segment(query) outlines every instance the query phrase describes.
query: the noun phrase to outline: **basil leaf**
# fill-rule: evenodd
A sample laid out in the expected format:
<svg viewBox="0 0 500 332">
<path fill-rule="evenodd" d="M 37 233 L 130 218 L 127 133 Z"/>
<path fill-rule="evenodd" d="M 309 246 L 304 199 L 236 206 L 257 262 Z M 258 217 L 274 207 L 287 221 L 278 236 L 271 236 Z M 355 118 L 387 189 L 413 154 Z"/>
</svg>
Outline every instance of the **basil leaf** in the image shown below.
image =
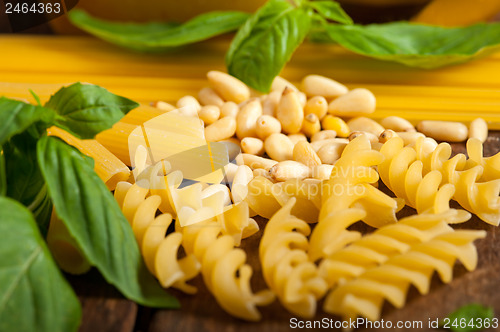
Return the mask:
<svg viewBox="0 0 500 332">
<path fill-rule="evenodd" d="M 139 106 L 137 103 L 129 99 L 115 95 L 103 88 L 95 85 L 77 83 L 64 87 L 57 91 L 44 106 L 55 110 L 61 116 L 55 123 L 55 125 L 70 132 L 76 136 L 83 139 L 90 139 L 100 132 L 109 128 L 123 117 L 128 111 Z"/>
<path fill-rule="evenodd" d="M 177 47 L 208 39 L 215 36 L 235 30 L 244 23 L 249 16 L 247 13 L 235 11 L 215 11 L 200 15 L 181 25 L 173 23 L 148 23 L 144 24 L 122 23 L 111 22 L 95 18 L 80 10 L 72 10 L 68 15 L 71 22 L 81 29 L 98 37 L 114 44 L 140 51 L 167 51 Z"/>
<path fill-rule="evenodd" d="M 52 206 L 50 199 L 47 192 L 46 186 L 38 165 L 36 149 L 37 139 L 33 138 L 28 132 L 14 136 L 9 142 L 5 144 L 4 153 L 6 160 L 6 175 L 9 180 L 7 184 L 7 196 L 18 201 L 27 207 L 32 211 L 43 235 L 46 235 L 48 227 Z"/>
<path fill-rule="evenodd" d="M 38 106 L 42 106 L 41 102 L 39 97 L 33 90 L 29 89 L 30 94 L 32 95 L 36 102 Z"/>
<path fill-rule="evenodd" d="M 482 23 L 465 27 L 449 28 L 402 22 L 384 24 L 375 24 L 366 26 L 354 25 L 336 25 L 332 24 L 325 27 L 326 31 L 331 39 L 350 50 L 363 55 L 383 60 L 394 61 L 410 66 L 425 68 L 432 68 L 464 62 L 480 55 L 486 54 L 500 48 L 500 23 L 492 23 L 488 24 Z"/>
<path fill-rule="evenodd" d="M 80 304 L 75 294 L 57 267 L 36 226 L 32 216 L 29 211 L 17 202 L 8 198 L 0 197 L 0 257 L 3 257 L 0 261 L 0 331 L 23 331 L 30 332 L 77 331 L 81 316 Z"/>
<path fill-rule="evenodd" d="M 245 22 L 239 30 L 233 40 L 226 56 L 226 65 L 229 73 L 238 78 L 254 89 L 265 92 L 269 90 L 273 80 L 280 72 L 284 66 L 288 62 L 296 48 L 302 43 L 310 28 L 311 20 L 309 13 L 305 8 L 297 8 L 286 0 L 270 0 Z"/>
<path fill-rule="evenodd" d="M 4 150 L 2 146 L 0 146 L 0 196 L 5 196 L 7 192 L 6 169 L 5 162 Z"/>
<path fill-rule="evenodd" d="M 140 252 L 132 230 L 111 193 L 93 170 L 93 159 L 84 156 L 78 151 L 57 138 L 51 137 L 44 137 L 39 140 L 37 148 L 39 165 L 47 184 L 49 193 L 59 216 L 89 262 L 97 267 L 107 281 L 117 287 L 126 297 L 146 306 L 175 308 L 179 306 L 178 301 L 163 290 L 148 271 L 143 263 Z"/>
<path fill-rule="evenodd" d="M 57 114 L 52 110 L 47 108 L 31 105 L 20 101 L 8 99 L 4 97 L 0 97 L 0 145 L 2 145 L 11 137 L 24 131 L 29 127 L 36 122 L 40 122 L 44 123 L 46 128 L 54 122 Z"/>
<path fill-rule="evenodd" d="M 479 304 L 469 304 L 459 308 L 448 316 L 450 323 L 459 322 L 459 324 L 450 324 L 450 330 L 456 332 L 469 332 L 481 330 L 485 328 L 484 321 L 491 321 L 494 317 L 493 307 L 486 307 Z M 466 327 L 460 327 L 460 322 L 466 321 Z"/>
<path fill-rule="evenodd" d="M 323 18 L 344 24 L 353 24 L 352 20 L 336 1 L 310 1 L 306 4 L 316 10 Z"/>
</svg>

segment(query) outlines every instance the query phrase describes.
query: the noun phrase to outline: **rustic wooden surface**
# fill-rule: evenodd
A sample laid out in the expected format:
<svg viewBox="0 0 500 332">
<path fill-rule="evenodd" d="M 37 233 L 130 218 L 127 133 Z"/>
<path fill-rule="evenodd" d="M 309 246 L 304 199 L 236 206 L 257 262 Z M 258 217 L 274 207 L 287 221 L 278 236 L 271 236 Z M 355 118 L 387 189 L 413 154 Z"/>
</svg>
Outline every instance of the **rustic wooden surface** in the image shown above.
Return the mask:
<svg viewBox="0 0 500 332">
<path fill-rule="evenodd" d="M 277 301 L 267 307 L 259 308 L 264 318 L 258 323 L 249 323 L 234 318 L 224 312 L 205 288 L 201 277 L 197 277 L 192 283 L 199 288 L 199 294 L 191 296 L 173 290 L 169 291 L 181 301 L 182 310 L 161 310 L 145 308 L 123 298 L 112 286 L 108 285 L 95 270 L 84 276 L 68 277 L 79 295 L 83 308 L 83 317 L 80 331 L 84 332 L 109 331 L 118 332 L 141 331 L 145 332 L 176 331 L 234 331 L 243 332 L 250 331 L 271 332 L 291 330 L 288 322 L 293 316 L 284 310 Z M 430 293 L 422 297 L 413 286 L 409 293 L 406 306 L 401 309 L 396 309 L 386 303 L 383 312 L 383 319 L 395 322 L 399 320 L 408 321 L 422 321 L 425 327 L 417 331 L 431 330 L 426 327 L 429 319 L 443 318 L 462 305 L 474 302 L 494 307 L 497 318 L 500 313 L 500 294 L 497 289 L 500 284 L 500 241 L 500 228 L 488 225 L 474 216 L 471 220 L 455 227 L 487 230 L 487 238 L 476 242 L 479 255 L 478 269 L 469 273 L 458 263 L 455 268 L 453 281 L 446 286 L 434 275 Z M 262 231 L 244 241 L 242 246 L 248 255 L 248 262 L 254 269 L 252 284 L 254 291 L 265 288 L 258 259 L 257 249 Z M 500 152 L 500 130 L 492 133 L 485 144 L 485 156 Z M 465 152 L 465 144 L 453 144 L 454 153 Z M 372 230 L 360 222 L 353 226 L 364 233 Z M 336 318 L 318 310 L 315 319 Z M 397 215 L 401 217 L 415 212 L 412 209 L 406 208 Z M 258 219 L 262 230 L 265 225 L 265 219 Z M 370 329 L 362 329 L 359 331 L 370 331 Z"/>
</svg>

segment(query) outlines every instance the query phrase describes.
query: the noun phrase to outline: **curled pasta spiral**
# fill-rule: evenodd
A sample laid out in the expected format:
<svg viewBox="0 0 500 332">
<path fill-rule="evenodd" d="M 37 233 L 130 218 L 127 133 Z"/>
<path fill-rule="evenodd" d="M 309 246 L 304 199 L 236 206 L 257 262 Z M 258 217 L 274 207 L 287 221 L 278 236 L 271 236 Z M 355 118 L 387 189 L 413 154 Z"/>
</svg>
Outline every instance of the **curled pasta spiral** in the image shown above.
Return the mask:
<svg viewBox="0 0 500 332">
<path fill-rule="evenodd" d="M 434 271 L 437 271 L 442 281 L 446 283 L 451 282 L 453 269 L 456 259 L 460 260 L 469 271 L 475 269 L 477 262 L 477 251 L 472 241 L 485 237 L 485 231 L 465 230 L 458 230 L 439 235 L 428 241 L 411 246 L 410 250 L 400 255 L 394 256 L 381 265 L 367 270 L 356 278 L 343 284 L 330 293 L 325 300 L 324 311 L 340 315 L 347 319 L 355 319 L 358 315 L 373 320 L 379 320 L 384 300 L 387 300 L 398 309 L 404 305 L 409 287 L 412 283 L 422 295 L 429 292 L 431 278 Z"/>
<path fill-rule="evenodd" d="M 449 183 L 455 186 L 455 191 L 453 198 L 465 209 L 472 213 L 476 214 L 479 218 L 488 223 L 496 226 L 500 224 L 500 180 L 499 178 L 484 182 L 479 182 L 484 172 L 484 166 L 477 165 L 467 169 L 467 157 L 463 154 L 458 154 L 451 158 L 452 150 L 450 145 L 446 143 L 440 143 L 434 151 L 427 153 L 421 148 L 422 139 L 416 141 L 415 149 L 417 153 L 417 159 L 422 161 L 424 165 L 424 169 L 431 171 L 438 170 L 442 175 L 441 185 Z"/>
<path fill-rule="evenodd" d="M 205 284 L 222 308 L 234 316 L 247 320 L 256 321 L 260 319 L 260 314 L 256 307 L 268 304 L 274 300 L 274 296 L 270 290 L 263 290 L 253 294 L 250 284 L 250 279 L 252 275 L 252 269 L 246 262 L 246 253 L 241 249 L 235 248 L 236 243 L 233 237 L 225 234 L 223 227 L 224 221 L 218 222 L 210 220 L 179 228 L 179 231 L 172 234 L 181 234 L 183 239 L 182 243 L 187 255 L 193 255 L 201 264 L 201 270 Z M 248 213 L 248 208 L 243 201 L 236 209 L 228 210 L 232 213 Z M 223 213 L 222 219 L 235 217 Z"/>
<path fill-rule="evenodd" d="M 405 147 L 402 139 L 398 137 L 393 137 L 381 146 L 380 152 L 384 155 L 385 159 L 378 167 L 379 175 L 384 183 L 396 196 L 405 200 L 406 204 L 416 209 L 418 214 L 426 211 L 432 213 L 440 213 L 449 209 L 449 202 L 452 198 L 455 192 L 455 186 L 449 183 L 447 183 L 441 186 L 442 178 L 442 173 L 435 169 L 424 174 L 424 164 L 421 160 L 417 160 L 417 151 L 411 147 Z M 459 211 L 463 218 L 455 219 L 457 223 L 468 220 L 468 213 L 464 211 Z M 419 144 L 425 144 L 422 140 Z"/>
<path fill-rule="evenodd" d="M 190 294 L 197 292 L 195 288 L 185 282 L 195 277 L 200 271 L 201 266 L 193 255 L 188 255 L 178 260 L 177 255 L 183 238 L 174 233 L 166 236 L 166 232 L 172 221 L 172 215 L 168 213 L 155 217 L 161 202 L 161 198 L 157 195 L 153 195 L 146 198 L 149 192 L 148 188 L 137 183 L 133 185 L 127 182 L 119 182 L 115 190 L 115 197 L 125 216 L 131 225 L 145 261 L 146 265 L 151 273 L 157 278 L 163 287 L 173 287 Z"/>
<path fill-rule="evenodd" d="M 301 219 L 310 223 L 317 222 L 321 203 L 321 184 L 319 183 L 296 179 L 292 179 L 282 182 L 274 183 L 268 179 L 262 176 L 257 176 L 248 183 L 248 193 L 245 199 L 252 211 L 261 216 L 269 219 L 283 206 L 293 197 L 297 200 L 292 210 L 292 214 Z"/>
<path fill-rule="evenodd" d="M 483 145 L 480 140 L 474 138 L 470 138 L 467 142 L 467 153 L 469 157 L 466 163 L 466 168 L 471 168 L 477 165 L 483 166 L 483 172 L 480 178 L 480 181 L 488 181 L 498 179 L 500 179 L 500 153 L 495 154 L 494 156 L 488 157 L 483 157 Z"/>
<path fill-rule="evenodd" d="M 408 251 L 413 245 L 427 241 L 438 235 L 454 231 L 447 223 L 454 223 L 455 218 L 462 218 L 457 210 L 451 209 L 439 214 L 419 214 L 404 218 L 395 224 L 388 225 L 380 228 L 371 234 L 365 236 L 346 247 L 333 253 L 333 254 L 322 260 L 319 267 L 320 273 L 327 282 L 330 288 L 334 287 L 347 281 L 356 278 L 369 268 L 387 261 L 391 257 Z"/>
<path fill-rule="evenodd" d="M 296 199 L 291 198 L 267 223 L 259 248 L 259 254 L 265 281 L 272 291 L 276 294 L 283 306 L 291 312 L 302 317 L 313 317 L 316 311 L 317 301 L 326 293 L 326 283 L 319 275 L 316 265 L 309 261 L 307 254 L 308 244 L 307 236 L 310 232 L 309 224 L 290 214 Z"/>
<path fill-rule="evenodd" d="M 331 254 L 357 239 L 361 236 L 359 232 L 346 230 L 350 225 L 360 220 L 374 227 L 378 227 L 396 222 L 395 213 L 403 206 L 401 201 L 396 201 L 370 184 L 378 181 L 378 172 L 371 167 L 382 163 L 383 155 L 379 152 L 371 149 L 371 145 L 366 135 L 360 135 L 347 145 L 341 157 L 335 164 L 330 179 L 322 183 L 322 203 L 319 217 L 319 221 L 311 235 L 310 242 L 309 256 L 312 261 L 316 261 Z"/>
</svg>

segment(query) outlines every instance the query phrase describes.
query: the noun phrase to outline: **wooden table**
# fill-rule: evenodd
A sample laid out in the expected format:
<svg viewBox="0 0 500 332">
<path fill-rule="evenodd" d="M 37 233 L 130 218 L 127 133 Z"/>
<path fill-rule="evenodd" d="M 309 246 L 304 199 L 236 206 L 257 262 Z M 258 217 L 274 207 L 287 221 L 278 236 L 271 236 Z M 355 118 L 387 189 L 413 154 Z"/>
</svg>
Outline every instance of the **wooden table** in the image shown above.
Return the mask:
<svg viewBox="0 0 500 332">
<path fill-rule="evenodd" d="M 271 306 L 259 308 L 264 318 L 258 323 L 250 323 L 236 319 L 225 313 L 206 289 L 200 275 L 192 283 L 199 288 L 199 294 L 192 296 L 170 290 L 180 301 L 182 306 L 181 310 L 161 310 L 146 308 L 125 299 L 111 286 L 107 284 L 94 269 L 90 274 L 82 276 L 67 276 L 78 294 L 83 306 L 83 317 L 80 332 L 108 331 L 119 332 L 140 331 L 149 332 L 172 331 L 246 331 L 273 332 L 290 330 L 289 321 L 293 316 L 283 309 L 276 300 Z M 462 305 L 474 302 L 489 306 L 493 306 L 498 318 L 500 313 L 500 243 L 500 228 L 486 224 L 474 216 L 468 222 L 456 226 L 457 228 L 484 229 L 488 234 L 486 238 L 476 242 L 479 255 L 479 264 L 475 271 L 468 273 L 460 263 L 455 266 L 453 281 L 445 286 L 437 276 L 433 277 L 431 289 L 429 295 L 421 296 L 415 288 L 410 289 L 406 307 L 398 310 L 386 303 L 383 310 L 383 319 L 395 322 L 399 320 L 410 321 L 422 321 L 425 327 L 429 319 L 443 318 Z M 257 218 L 262 230 L 259 233 L 243 241 L 242 248 L 247 252 L 249 264 L 255 269 L 252 279 L 253 289 L 257 290 L 265 287 L 260 268 L 257 249 L 265 222 L 263 218 Z M 484 147 L 485 155 L 492 155 L 500 151 L 500 131 L 491 132 Z M 465 152 L 465 144 L 453 144 L 454 153 Z M 319 310 L 314 319 L 335 318 Z M 355 225 L 356 230 L 367 232 L 369 227 L 360 222 Z M 397 215 L 402 216 L 415 213 L 411 208 L 406 208 Z M 418 331 L 426 331 L 425 328 Z"/>
</svg>

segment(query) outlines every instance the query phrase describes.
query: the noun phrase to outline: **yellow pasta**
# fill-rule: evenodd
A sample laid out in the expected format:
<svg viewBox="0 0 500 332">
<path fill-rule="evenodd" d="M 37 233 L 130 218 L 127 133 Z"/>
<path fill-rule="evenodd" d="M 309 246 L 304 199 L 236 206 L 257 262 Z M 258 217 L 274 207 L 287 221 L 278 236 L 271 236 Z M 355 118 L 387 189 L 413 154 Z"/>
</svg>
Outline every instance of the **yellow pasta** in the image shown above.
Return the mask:
<svg viewBox="0 0 500 332">
<path fill-rule="evenodd" d="M 322 203 L 318 224 L 311 235 L 309 256 L 312 261 L 316 261 L 321 258 L 329 255 L 360 237 L 360 233 L 345 229 L 352 224 L 360 220 L 374 227 L 378 227 L 396 222 L 395 213 L 403 206 L 370 184 L 378 181 L 378 173 L 371 167 L 382 162 L 383 158 L 382 154 L 371 149 L 371 143 L 365 135 L 361 135 L 350 142 L 345 148 L 341 157 L 335 164 L 330 179 L 324 182 L 322 186 Z"/>
<path fill-rule="evenodd" d="M 440 143 L 433 151 L 428 151 L 424 148 L 423 139 L 418 138 L 414 147 L 417 153 L 417 159 L 422 161 L 424 173 L 437 170 L 442 174 L 441 185 L 449 183 L 455 186 L 455 191 L 453 198 L 466 210 L 477 215 L 481 219 L 489 224 L 496 225 L 500 225 L 500 179 L 496 179 L 485 182 L 479 182 L 484 170 L 483 166 L 479 165 L 466 169 L 467 159 L 464 154 L 458 154 L 451 158 L 452 151 L 451 146 L 447 143 Z"/>
<path fill-rule="evenodd" d="M 417 160 L 417 153 L 413 147 L 404 147 L 403 140 L 399 137 L 394 137 L 389 140 L 381 147 L 380 152 L 384 155 L 385 159 L 378 167 L 378 171 L 382 180 L 386 185 L 396 196 L 405 200 L 406 204 L 416 209 L 418 214 L 426 211 L 432 213 L 438 213 L 443 212 L 449 209 L 449 202 L 455 192 L 455 186 L 451 184 L 447 183 L 441 186 L 442 176 L 438 170 L 434 170 L 424 174 L 422 161 Z M 464 221 L 468 219 L 468 213 L 460 209 L 460 212 L 464 218 L 455 220 L 458 222 Z"/>
<path fill-rule="evenodd" d="M 452 278 L 453 267 L 457 259 L 461 261 L 467 270 L 474 270 L 477 264 L 477 251 L 472 242 L 486 236 L 486 231 L 464 230 L 458 230 L 439 235 L 428 241 L 412 246 L 410 250 L 400 255 L 392 257 L 381 265 L 367 270 L 356 278 L 341 285 L 328 295 L 324 304 L 324 311 L 339 315 L 346 319 L 354 319 L 358 316 L 362 316 L 374 321 L 379 320 L 384 300 L 388 301 L 397 308 L 404 306 L 409 286 L 414 285 L 421 294 L 428 294 L 430 287 L 431 277 L 436 270 L 442 281 L 446 283 L 450 282 Z"/>
<path fill-rule="evenodd" d="M 308 244 L 307 236 L 311 233 L 307 223 L 291 215 L 291 210 L 295 203 L 295 198 L 291 198 L 267 223 L 259 248 L 259 255 L 265 281 L 270 288 L 277 296 L 284 307 L 294 314 L 308 318 L 313 317 L 316 311 L 317 301 L 326 293 L 326 283 L 319 275 L 316 265 L 309 261 L 307 254 Z"/>
<path fill-rule="evenodd" d="M 84 154 L 94 159 L 94 169 L 97 174 L 106 184 L 109 190 L 114 190 L 118 182 L 127 180 L 130 175 L 130 171 L 128 167 L 112 153 L 95 140 L 81 140 L 61 129 L 56 127 L 52 127 L 47 130 L 48 135 L 56 136 L 62 139 L 67 143 L 77 148 Z"/>
<path fill-rule="evenodd" d="M 355 278 L 363 273 L 369 268 L 385 262 L 391 257 L 408 251 L 413 245 L 427 241 L 438 235 L 454 231 L 448 224 L 453 223 L 460 217 L 458 210 L 450 209 L 438 214 L 419 214 L 404 218 L 393 224 L 382 227 L 370 234 L 364 236 L 348 246 L 334 253 L 322 260 L 319 266 L 320 273 L 327 282 L 330 289 Z"/>
<path fill-rule="evenodd" d="M 483 171 L 481 176 L 479 180 L 483 182 L 498 179 L 500 179 L 500 153 L 495 154 L 494 156 L 488 157 L 483 157 L 483 145 L 479 139 L 475 138 L 470 138 L 467 142 L 467 153 L 469 157 L 466 162 L 466 168 L 471 168 L 477 165 L 483 166 Z"/>
<path fill-rule="evenodd" d="M 245 200 L 252 211 L 261 216 L 270 219 L 292 196 L 297 200 L 292 210 L 292 214 L 308 222 L 312 223 L 317 222 L 319 214 L 319 209 L 321 205 L 321 184 L 316 182 L 309 182 L 305 180 L 292 179 L 282 182 L 274 183 L 266 177 L 261 176 L 257 176 L 248 183 L 248 192 Z"/>
</svg>

